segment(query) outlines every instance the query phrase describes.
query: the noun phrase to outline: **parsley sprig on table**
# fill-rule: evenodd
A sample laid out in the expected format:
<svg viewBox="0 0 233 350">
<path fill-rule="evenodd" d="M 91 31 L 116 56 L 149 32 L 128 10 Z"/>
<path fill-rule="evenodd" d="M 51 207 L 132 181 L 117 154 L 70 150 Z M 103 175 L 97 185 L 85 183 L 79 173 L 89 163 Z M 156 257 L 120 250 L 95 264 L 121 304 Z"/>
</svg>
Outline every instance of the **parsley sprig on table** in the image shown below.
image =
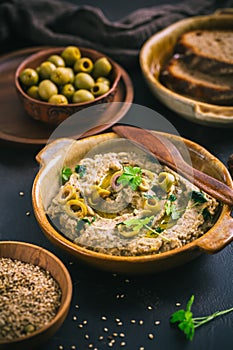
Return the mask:
<svg viewBox="0 0 233 350">
<path fill-rule="evenodd" d="M 196 328 L 212 320 L 217 317 L 233 311 L 233 308 L 225 309 L 227 310 L 217 311 L 210 315 L 201 317 L 193 317 L 193 313 L 191 311 L 191 307 L 194 301 L 194 296 L 193 294 L 187 303 L 186 308 L 187 309 L 181 309 L 173 313 L 170 319 L 171 324 L 172 323 L 178 323 L 178 327 L 186 336 L 187 340 L 192 340 L 194 336 Z"/>
<path fill-rule="evenodd" d="M 129 185 L 133 190 L 136 190 L 139 185 L 141 184 L 142 180 L 142 171 L 140 167 L 125 166 L 121 175 L 118 179 L 117 182 L 119 184 L 125 185 Z"/>
</svg>

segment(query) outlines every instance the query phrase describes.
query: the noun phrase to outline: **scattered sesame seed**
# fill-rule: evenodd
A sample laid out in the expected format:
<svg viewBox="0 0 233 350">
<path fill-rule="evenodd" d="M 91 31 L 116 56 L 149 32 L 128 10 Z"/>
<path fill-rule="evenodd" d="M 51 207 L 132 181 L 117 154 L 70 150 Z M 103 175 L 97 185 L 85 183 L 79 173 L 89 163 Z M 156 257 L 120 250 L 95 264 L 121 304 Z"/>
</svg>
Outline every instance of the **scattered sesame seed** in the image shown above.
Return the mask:
<svg viewBox="0 0 233 350">
<path fill-rule="evenodd" d="M 87 324 L 87 320 L 84 320 L 83 323 L 84 324 L 86 325 Z"/>
<path fill-rule="evenodd" d="M 77 317 L 75 316 L 73 316 L 73 320 L 76 321 L 77 319 Z"/>
<path fill-rule="evenodd" d="M 79 328 L 83 328 L 83 325 L 81 324 L 78 325 Z"/>
<path fill-rule="evenodd" d="M 145 348 L 144 347 L 140 347 L 139 350 L 144 350 Z"/>
<path fill-rule="evenodd" d="M 104 332 L 108 332 L 108 328 L 106 327 L 103 328 Z"/>
<path fill-rule="evenodd" d="M 120 346 L 122 346 L 122 347 L 126 345 L 126 342 L 122 342 L 121 341 Z"/>
<path fill-rule="evenodd" d="M 79 307 L 78 303 L 77 305 L 76 303 L 75 308 L 78 309 Z"/>
<path fill-rule="evenodd" d="M 122 294 L 121 293 L 120 298 L 124 298 L 125 296 L 126 295 Z"/>
<path fill-rule="evenodd" d="M 86 333 L 84 337 L 87 339 L 89 339 L 89 335 L 87 334 Z"/>
<path fill-rule="evenodd" d="M 130 283 L 130 280 L 129 279 L 125 279 L 126 284 L 127 283 Z"/>
<path fill-rule="evenodd" d="M 152 306 L 149 305 L 147 308 L 148 310 L 152 310 Z"/>
<path fill-rule="evenodd" d="M 122 322 L 117 322 L 119 323 L 116 325 L 121 326 L 124 324 Z"/>
<path fill-rule="evenodd" d="M 116 277 L 118 275 L 115 273 L 113 273 L 112 276 Z"/>
<path fill-rule="evenodd" d="M 118 335 L 118 333 L 114 332 L 113 335 L 115 337 L 119 336 Z"/>
<path fill-rule="evenodd" d="M 155 325 L 159 325 L 160 323 L 160 321 L 158 319 L 156 322 L 155 320 Z"/>
<path fill-rule="evenodd" d="M 88 347 L 91 348 L 93 348 L 93 344 L 91 342 Z"/>
<path fill-rule="evenodd" d="M 20 191 L 19 194 L 20 196 L 24 196 L 24 192 L 22 191 Z"/>
<path fill-rule="evenodd" d="M 107 317 L 106 316 L 102 316 L 101 319 L 105 321 L 106 319 L 107 321 Z"/>
<path fill-rule="evenodd" d="M 118 293 L 116 296 L 116 299 L 119 299 L 120 297 L 120 295 Z"/>
<path fill-rule="evenodd" d="M 30 216 L 30 212 L 28 212 L 30 211 L 26 212 L 26 216 Z"/>
<path fill-rule="evenodd" d="M 152 340 L 153 338 L 154 340 L 154 335 L 151 333 L 149 333 L 148 336 L 148 338 Z"/>
<path fill-rule="evenodd" d="M 116 318 L 115 320 L 116 322 L 120 322 L 122 321 L 118 318 Z"/>
<path fill-rule="evenodd" d="M 77 346 L 73 345 L 72 344 L 71 349 L 75 350 L 73 349 L 76 349 L 76 347 Z"/>
<path fill-rule="evenodd" d="M 144 323 L 144 321 L 143 320 L 139 320 L 139 325 L 145 324 Z"/>
<path fill-rule="evenodd" d="M 137 323 L 136 322 L 135 318 L 134 320 L 133 318 L 130 322 L 133 324 Z"/>
<path fill-rule="evenodd" d="M 61 345 L 60 344 L 58 348 L 60 349 L 58 350 L 63 350 L 63 346 Z"/>
<path fill-rule="evenodd" d="M 71 261 L 70 260 L 69 265 L 73 265 L 75 263 Z"/>
<path fill-rule="evenodd" d="M 176 305 L 177 306 L 181 306 L 181 303 L 177 302 Z"/>
<path fill-rule="evenodd" d="M 124 333 L 120 333 L 119 336 L 123 338 L 124 336 L 125 338 L 125 334 Z"/>
<path fill-rule="evenodd" d="M 104 338 L 101 334 L 98 339 L 101 340 L 105 339 Z"/>
</svg>

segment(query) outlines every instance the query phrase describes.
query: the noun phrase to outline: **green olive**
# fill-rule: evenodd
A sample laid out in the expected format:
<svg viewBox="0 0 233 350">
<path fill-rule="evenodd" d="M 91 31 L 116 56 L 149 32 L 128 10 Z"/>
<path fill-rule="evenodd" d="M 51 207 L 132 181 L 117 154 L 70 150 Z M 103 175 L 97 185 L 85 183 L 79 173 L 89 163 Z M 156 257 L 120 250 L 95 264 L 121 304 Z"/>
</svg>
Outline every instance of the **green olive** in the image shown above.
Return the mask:
<svg viewBox="0 0 233 350">
<path fill-rule="evenodd" d="M 74 46 L 69 46 L 65 48 L 61 54 L 61 56 L 64 60 L 67 66 L 73 66 L 76 61 L 81 58 L 81 53 L 78 47 Z"/>
<path fill-rule="evenodd" d="M 40 99 L 39 91 L 37 90 L 39 90 L 38 86 L 34 85 L 32 85 L 32 86 L 28 88 L 27 93 L 29 96 L 35 99 Z"/>
<path fill-rule="evenodd" d="M 57 67 L 52 73 L 50 77 L 51 81 L 58 85 L 63 85 L 71 82 L 72 78 L 72 76 L 70 68 L 64 67 Z"/>
<path fill-rule="evenodd" d="M 54 55 L 56 54 L 49 56 L 48 61 L 52 62 L 56 67 L 64 67 L 65 65 L 64 59 L 59 55 Z"/>
<path fill-rule="evenodd" d="M 40 96 L 43 100 L 48 101 L 51 96 L 56 94 L 58 93 L 58 89 L 56 85 L 51 81 L 47 79 L 41 81 L 38 87 L 38 91 Z"/>
<path fill-rule="evenodd" d="M 74 77 L 75 75 L 73 69 L 69 67 L 66 67 L 67 70 L 70 75 L 70 83 L 73 83 L 74 81 Z"/>
<path fill-rule="evenodd" d="M 96 82 L 92 88 L 91 89 L 92 94 L 95 96 L 99 96 L 104 94 L 109 91 L 109 87 L 106 83 Z"/>
<path fill-rule="evenodd" d="M 87 73 L 82 72 L 75 74 L 74 84 L 77 89 L 90 89 L 94 86 L 95 82 L 91 75 Z"/>
<path fill-rule="evenodd" d="M 64 95 L 60 94 L 54 94 L 56 95 L 52 95 L 49 99 L 48 102 L 52 104 L 59 105 L 63 105 L 68 104 L 68 100 L 67 99 Z"/>
<path fill-rule="evenodd" d="M 93 75 L 96 79 L 97 78 L 101 76 L 105 77 L 109 75 L 110 71 L 112 70 L 112 66 L 108 59 L 106 57 L 102 57 L 95 61 L 93 71 Z"/>
<path fill-rule="evenodd" d="M 99 82 L 107 84 L 109 87 L 111 84 L 111 83 L 109 79 L 105 77 L 101 77 L 103 76 L 99 77 L 98 77 L 96 81 L 97 82 Z"/>
<path fill-rule="evenodd" d="M 53 63 L 48 61 L 43 61 L 45 62 L 42 62 L 39 68 L 39 74 L 41 79 L 49 79 L 52 73 L 56 68 L 56 67 Z"/>
<path fill-rule="evenodd" d="M 83 57 L 81 58 L 75 62 L 74 67 L 73 67 L 75 72 L 83 72 L 90 73 L 92 70 L 94 65 L 91 59 L 86 57 Z"/>
<path fill-rule="evenodd" d="M 26 68 L 20 73 L 19 78 L 22 84 L 28 87 L 34 85 L 36 85 L 38 82 L 39 78 L 38 74 L 36 70 L 31 68 Z"/>
<path fill-rule="evenodd" d="M 69 84 L 65 84 L 63 87 L 62 85 L 61 92 L 64 96 L 70 100 L 71 100 L 75 91 L 75 90 L 74 86 L 70 83 Z"/>
<path fill-rule="evenodd" d="M 94 96 L 90 91 L 83 89 L 79 89 L 81 90 L 77 90 L 74 94 L 72 100 L 73 103 L 78 103 L 94 100 L 95 97 Z"/>
</svg>

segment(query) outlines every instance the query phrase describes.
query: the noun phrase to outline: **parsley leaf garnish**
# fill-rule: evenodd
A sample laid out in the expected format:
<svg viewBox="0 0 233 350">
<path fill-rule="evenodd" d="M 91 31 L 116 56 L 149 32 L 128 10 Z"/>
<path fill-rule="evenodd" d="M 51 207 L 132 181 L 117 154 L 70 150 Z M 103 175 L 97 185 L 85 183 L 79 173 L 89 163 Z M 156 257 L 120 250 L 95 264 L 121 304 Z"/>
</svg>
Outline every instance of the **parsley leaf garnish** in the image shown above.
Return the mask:
<svg viewBox="0 0 233 350">
<path fill-rule="evenodd" d="M 80 178 L 82 178 L 86 173 L 86 166 L 84 165 L 77 165 L 75 168 L 75 172 L 79 174 Z"/>
<path fill-rule="evenodd" d="M 168 201 L 165 204 L 165 209 L 166 215 L 171 216 L 171 217 L 173 220 L 177 220 L 180 216 L 180 214 L 175 203 L 174 203 L 177 198 L 176 197 L 174 194 L 172 194 L 168 197 Z"/>
<path fill-rule="evenodd" d="M 71 175 L 72 175 L 72 171 L 69 167 L 65 166 L 62 169 L 61 175 L 62 183 L 63 184 L 64 184 L 69 180 Z"/>
<path fill-rule="evenodd" d="M 217 311 L 210 315 L 201 317 L 193 317 L 193 313 L 191 311 L 191 307 L 193 303 L 194 299 L 194 295 L 193 294 L 187 303 L 186 308 L 187 309 L 181 309 L 175 312 L 171 315 L 170 322 L 173 323 L 178 323 L 178 327 L 186 336 L 187 340 L 192 340 L 194 336 L 195 332 L 195 328 L 196 328 L 214 319 L 215 317 L 220 316 L 233 311 L 233 308 L 228 309 L 220 311 Z"/>
<path fill-rule="evenodd" d="M 202 192 L 200 192 L 193 190 L 191 193 L 191 199 L 196 203 L 203 203 L 207 201 L 207 200 Z"/>
<path fill-rule="evenodd" d="M 147 234 L 147 237 L 150 237 L 159 236 L 165 240 L 169 241 L 169 239 L 161 235 L 161 233 L 163 230 L 159 228 L 154 229 L 149 226 L 149 225 L 152 221 L 154 218 L 154 216 L 150 216 L 150 217 L 130 219 L 120 223 L 125 225 L 128 227 L 132 227 L 133 225 L 133 231 L 139 232 L 142 228 L 145 228 L 151 232 L 149 233 L 153 233 L 154 235 L 152 236 L 152 234 Z"/>
<path fill-rule="evenodd" d="M 125 185 L 123 186 L 128 185 L 134 190 L 136 190 L 139 185 L 141 184 L 142 180 L 142 175 L 141 177 L 142 171 L 140 167 L 125 166 L 121 175 L 117 180 L 117 183 L 120 184 Z"/>
</svg>

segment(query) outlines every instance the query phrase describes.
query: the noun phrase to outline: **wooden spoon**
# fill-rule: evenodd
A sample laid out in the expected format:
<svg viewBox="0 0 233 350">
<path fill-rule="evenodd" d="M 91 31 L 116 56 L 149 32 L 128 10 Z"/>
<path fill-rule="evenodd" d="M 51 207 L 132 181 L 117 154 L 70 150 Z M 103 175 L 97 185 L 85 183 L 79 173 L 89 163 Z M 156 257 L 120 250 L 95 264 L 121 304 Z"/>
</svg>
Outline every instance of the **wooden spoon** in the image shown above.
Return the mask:
<svg viewBox="0 0 233 350">
<path fill-rule="evenodd" d="M 190 166 L 183 158 L 176 146 L 165 137 L 161 135 L 156 135 L 146 130 L 135 127 L 122 125 L 117 125 L 112 128 L 118 135 L 126 138 L 149 150 L 158 160 L 172 168 L 175 171 L 180 173 L 198 187 L 216 199 L 231 206 L 233 205 L 233 189 L 222 182 Z"/>
</svg>

